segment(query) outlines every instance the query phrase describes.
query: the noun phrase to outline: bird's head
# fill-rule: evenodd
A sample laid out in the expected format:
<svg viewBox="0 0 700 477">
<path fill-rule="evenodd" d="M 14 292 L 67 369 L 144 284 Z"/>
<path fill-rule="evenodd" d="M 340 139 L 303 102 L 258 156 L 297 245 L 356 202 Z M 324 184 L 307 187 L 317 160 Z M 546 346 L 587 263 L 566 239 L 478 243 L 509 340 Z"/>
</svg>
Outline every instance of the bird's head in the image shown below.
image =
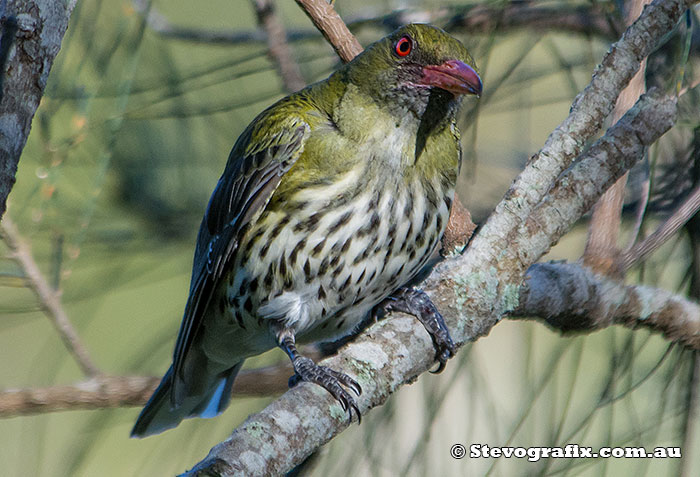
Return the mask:
<svg viewBox="0 0 700 477">
<path fill-rule="evenodd" d="M 482 84 L 473 59 L 463 44 L 439 28 L 424 24 L 409 24 L 398 29 L 391 34 L 369 46 L 366 50 L 349 64 L 347 69 L 351 82 L 365 91 L 378 101 L 383 101 L 396 106 L 398 110 L 409 110 L 421 116 L 432 96 L 439 103 L 458 103 L 461 96 L 466 94 L 481 95 Z"/>
</svg>

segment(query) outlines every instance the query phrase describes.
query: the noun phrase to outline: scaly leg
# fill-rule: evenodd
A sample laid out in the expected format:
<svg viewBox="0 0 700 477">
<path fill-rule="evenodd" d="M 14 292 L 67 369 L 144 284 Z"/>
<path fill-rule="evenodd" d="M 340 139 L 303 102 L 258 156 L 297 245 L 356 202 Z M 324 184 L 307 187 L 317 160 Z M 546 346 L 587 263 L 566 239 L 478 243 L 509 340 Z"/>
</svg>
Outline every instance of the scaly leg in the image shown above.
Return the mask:
<svg viewBox="0 0 700 477">
<path fill-rule="evenodd" d="M 399 289 L 378 305 L 374 312 L 381 311 L 385 312 L 398 311 L 415 316 L 423 325 L 431 337 L 436 351 L 436 360 L 440 363 L 437 370 L 432 373 L 439 373 L 444 370 L 447 360 L 454 356 L 456 349 L 443 318 L 428 296 L 423 291 L 412 288 L 404 287 Z"/>
<path fill-rule="evenodd" d="M 354 410 L 360 423 L 361 415 L 358 407 L 352 395 L 341 386 L 343 385 L 349 388 L 359 396 L 362 391 L 359 384 L 347 375 L 324 366 L 317 365 L 310 358 L 300 355 L 296 348 L 294 334 L 289 330 L 284 330 L 278 334 L 278 345 L 289 357 L 292 362 L 296 374 L 289 379 L 289 386 L 293 387 L 301 381 L 316 383 L 328 391 L 341 405 L 344 411 L 348 412 L 350 423 L 352 419 L 352 411 Z"/>
</svg>

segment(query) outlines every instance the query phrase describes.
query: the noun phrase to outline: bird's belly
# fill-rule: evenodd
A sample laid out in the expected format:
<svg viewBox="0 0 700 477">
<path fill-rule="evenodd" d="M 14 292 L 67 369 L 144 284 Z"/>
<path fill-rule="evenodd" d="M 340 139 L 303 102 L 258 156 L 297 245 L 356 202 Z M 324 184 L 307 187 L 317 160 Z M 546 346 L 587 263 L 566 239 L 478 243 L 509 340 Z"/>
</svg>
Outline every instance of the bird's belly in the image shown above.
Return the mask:
<svg viewBox="0 0 700 477">
<path fill-rule="evenodd" d="M 395 290 L 412 279 L 421 269 L 437 247 L 449 214 L 449 209 L 443 197 L 438 203 L 429 204 L 424 194 L 411 194 L 387 196 L 377 209 L 366 213 L 357 213 L 356 218 L 363 223 L 351 237 L 353 243 L 357 241 L 357 246 L 349 248 L 348 253 L 338 256 L 332 252 L 329 257 L 331 263 L 337 261 L 339 265 L 331 271 L 317 277 L 319 284 L 326 292 L 327 311 L 321 310 L 321 320 L 316 320 L 301 333 L 303 340 L 311 341 L 333 339 L 346 335 L 365 319 L 374 307 Z"/>
<path fill-rule="evenodd" d="M 374 306 L 417 274 L 437 247 L 448 218 L 453 189 L 440 189 L 433 182 L 427 185 L 416 180 L 403 187 L 375 188 L 363 191 L 356 196 L 332 201 L 324 207 L 309 201 L 305 207 L 292 213 L 266 212 L 249 231 L 243 241 L 226 293 L 227 298 L 219 333 L 235 335 L 239 353 L 246 347 L 245 354 L 255 354 L 275 346 L 269 332 L 270 320 L 276 320 L 293 329 L 300 341 L 331 340 L 347 334 L 363 320 Z"/>
</svg>

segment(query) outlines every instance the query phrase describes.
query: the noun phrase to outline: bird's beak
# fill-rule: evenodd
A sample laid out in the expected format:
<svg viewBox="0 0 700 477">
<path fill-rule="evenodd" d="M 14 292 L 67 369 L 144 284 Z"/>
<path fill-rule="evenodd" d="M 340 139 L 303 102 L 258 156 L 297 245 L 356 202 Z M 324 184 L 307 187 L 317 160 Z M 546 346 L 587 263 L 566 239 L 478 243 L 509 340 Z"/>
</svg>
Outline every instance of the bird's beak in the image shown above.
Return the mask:
<svg viewBox="0 0 700 477">
<path fill-rule="evenodd" d="M 482 82 L 479 76 L 473 68 L 461 61 L 457 60 L 449 60 L 439 65 L 428 65 L 423 68 L 423 76 L 421 82 L 424 85 L 437 87 L 450 92 L 456 95 L 465 94 L 473 94 L 479 96 L 482 91 Z"/>
</svg>

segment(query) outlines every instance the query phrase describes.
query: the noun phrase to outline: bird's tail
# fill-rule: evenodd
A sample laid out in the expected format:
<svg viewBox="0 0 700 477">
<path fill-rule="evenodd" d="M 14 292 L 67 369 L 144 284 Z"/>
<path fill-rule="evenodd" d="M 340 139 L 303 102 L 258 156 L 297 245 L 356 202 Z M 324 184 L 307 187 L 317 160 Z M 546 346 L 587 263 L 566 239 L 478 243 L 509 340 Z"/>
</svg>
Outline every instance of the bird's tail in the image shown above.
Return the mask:
<svg viewBox="0 0 700 477">
<path fill-rule="evenodd" d="M 231 391 L 234 380 L 243 363 L 242 361 L 231 368 L 219 374 L 208 387 L 204 394 L 185 396 L 181 404 L 174 408 L 171 405 L 170 397 L 173 379 L 173 370 L 172 365 L 167 372 L 156 390 L 140 414 L 131 432 L 131 437 L 145 437 L 163 432 L 168 429 L 176 427 L 183 419 L 191 417 L 202 417 L 207 418 L 216 416 L 228 406 L 231 396 Z"/>
</svg>

